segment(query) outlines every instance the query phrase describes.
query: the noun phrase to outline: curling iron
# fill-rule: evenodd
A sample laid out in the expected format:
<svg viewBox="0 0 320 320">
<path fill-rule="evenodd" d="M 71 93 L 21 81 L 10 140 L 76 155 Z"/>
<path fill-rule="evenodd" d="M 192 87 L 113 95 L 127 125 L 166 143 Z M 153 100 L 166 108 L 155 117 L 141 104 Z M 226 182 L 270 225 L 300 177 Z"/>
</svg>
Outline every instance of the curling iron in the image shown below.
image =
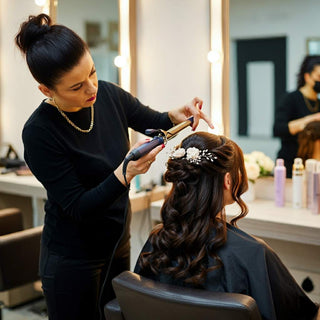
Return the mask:
<svg viewBox="0 0 320 320">
<path fill-rule="evenodd" d="M 151 141 L 147 142 L 136 148 L 131 151 L 124 160 L 123 169 L 123 173 L 125 181 L 127 185 L 126 174 L 126 168 L 129 161 L 133 161 L 137 160 L 148 153 L 153 149 L 158 146 L 166 143 L 177 135 L 180 131 L 189 126 L 193 124 L 193 116 L 185 121 L 173 127 L 166 131 L 161 129 L 146 129 L 145 134 L 149 136 L 153 136 L 153 139 Z"/>
</svg>

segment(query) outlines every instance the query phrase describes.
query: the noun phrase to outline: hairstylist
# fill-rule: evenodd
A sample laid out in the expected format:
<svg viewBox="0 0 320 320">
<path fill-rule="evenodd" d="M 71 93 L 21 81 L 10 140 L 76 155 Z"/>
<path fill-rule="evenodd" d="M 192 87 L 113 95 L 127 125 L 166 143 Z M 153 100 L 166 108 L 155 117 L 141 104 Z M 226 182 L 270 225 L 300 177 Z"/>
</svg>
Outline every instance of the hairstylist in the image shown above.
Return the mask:
<svg viewBox="0 0 320 320">
<path fill-rule="evenodd" d="M 130 208 L 127 189 L 122 172 L 123 160 L 129 150 L 128 126 L 142 133 L 148 128 L 170 128 L 173 123 L 180 123 L 190 116 L 194 117 L 193 130 L 197 127 L 200 118 L 204 119 L 212 128 L 210 120 L 201 111 L 202 101 L 195 97 L 190 103 L 166 113 L 157 112 L 141 104 L 139 100 L 112 83 L 97 80 L 95 66 L 87 46 L 81 38 L 67 27 L 60 25 L 52 25 L 49 16 L 41 14 L 37 16 L 30 16 L 21 26 L 16 38 L 16 44 L 26 56 L 27 64 L 41 91 L 46 97 L 26 122 L 22 134 L 25 151 L 25 159 L 32 172 L 47 190 L 48 199 L 45 205 L 45 221 L 41 245 L 40 274 L 50 320 L 77 320 L 81 319 L 92 320 L 102 318 L 102 306 L 113 297 L 111 278 L 124 270 L 129 270 L 129 234 Z M 126 173 L 126 178 L 129 183 L 135 175 L 147 172 L 152 162 L 164 146 L 159 146 L 138 160 L 129 162 Z"/>
<path fill-rule="evenodd" d="M 298 141 L 297 134 L 302 131 L 309 122 L 320 120 L 320 112 L 318 96 L 320 92 L 320 56 L 306 56 L 301 65 L 299 70 L 296 90 L 285 95 L 279 106 L 277 107 L 275 115 L 275 121 L 273 129 L 274 135 L 281 138 L 281 148 L 278 153 L 278 158 L 283 158 L 287 169 L 287 176 L 291 178 L 292 172 L 292 167 L 294 159 L 297 155 L 298 147 Z"/>
</svg>

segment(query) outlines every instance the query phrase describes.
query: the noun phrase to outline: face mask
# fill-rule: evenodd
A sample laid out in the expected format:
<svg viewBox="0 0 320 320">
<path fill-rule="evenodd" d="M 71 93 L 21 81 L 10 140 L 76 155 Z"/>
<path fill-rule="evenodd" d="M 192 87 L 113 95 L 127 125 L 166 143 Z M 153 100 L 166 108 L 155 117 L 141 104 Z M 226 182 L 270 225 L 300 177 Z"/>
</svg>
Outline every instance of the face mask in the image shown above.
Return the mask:
<svg viewBox="0 0 320 320">
<path fill-rule="evenodd" d="M 315 84 L 313 88 L 315 92 L 320 93 L 320 81 L 315 81 Z"/>
</svg>

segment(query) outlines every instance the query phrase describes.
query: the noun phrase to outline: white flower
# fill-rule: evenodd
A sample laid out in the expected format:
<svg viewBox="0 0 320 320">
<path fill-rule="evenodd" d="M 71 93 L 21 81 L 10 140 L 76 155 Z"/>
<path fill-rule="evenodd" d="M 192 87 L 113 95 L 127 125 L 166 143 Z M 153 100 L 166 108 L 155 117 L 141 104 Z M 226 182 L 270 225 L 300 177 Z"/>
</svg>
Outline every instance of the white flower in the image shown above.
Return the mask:
<svg viewBox="0 0 320 320">
<path fill-rule="evenodd" d="M 171 155 L 172 158 L 182 158 L 185 154 L 185 149 L 183 148 L 179 148 L 175 150 Z"/>
<path fill-rule="evenodd" d="M 255 162 L 255 158 L 250 154 L 244 154 L 244 161 L 247 162 Z"/>
<path fill-rule="evenodd" d="M 254 181 L 259 177 L 260 173 L 260 168 L 258 164 L 254 162 L 245 162 L 245 166 L 247 174 L 248 180 L 253 181 Z"/>
<path fill-rule="evenodd" d="M 264 167 L 266 171 L 271 172 L 272 172 L 272 171 L 274 167 L 274 161 L 270 158 L 266 156 L 265 163 Z"/>
<path fill-rule="evenodd" d="M 186 159 L 190 163 L 199 165 L 203 159 L 211 162 L 214 162 L 217 158 L 214 153 L 208 151 L 208 149 L 200 150 L 195 147 L 191 147 L 186 150 L 183 148 L 179 148 L 171 152 L 169 157 L 172 159 L 181 159 L 185 157 Z"/>
<path fill-rule="evenodd" d="M 259 151 L 255 151 L 251 152 L 251 157 L 257 161 L 263 160 L 266 156 L 263 152 Z"/>
<path fill-rule="evenodd" d="M 274 167 L 274 163 L 272 159 L 267 156 L 262 152 L 258 151 L 254 151 L 249 154 L 244 154 L 244 159 L 246 167 L 248 178 L 249 180 L 253 181 L 257 179 L 257 178 L 261 176 L 266 176 L 270 175 Z M 249 168 L 249 163 L 252 164 L 252 163 L 257 165 L 259 169 L 259 175 L 255 179 L 254 176 L 257 175 L 252 172 L 249 174 L 248 170 L 257 172 L 256 171 L 256 167 L 254 170 L 252 165 L 251 167 L 251 164 L 249 169 L 247 169 L 248 166 Z"/>
<path fill-rule="evenodd" d="M 192 160 L 196 160 L 199 159 L 200 151 L 198 148 L 192 147 L 187 149 L 187 157 L 186 155 L 187 160 L 194 159 Z"/>
</svg>

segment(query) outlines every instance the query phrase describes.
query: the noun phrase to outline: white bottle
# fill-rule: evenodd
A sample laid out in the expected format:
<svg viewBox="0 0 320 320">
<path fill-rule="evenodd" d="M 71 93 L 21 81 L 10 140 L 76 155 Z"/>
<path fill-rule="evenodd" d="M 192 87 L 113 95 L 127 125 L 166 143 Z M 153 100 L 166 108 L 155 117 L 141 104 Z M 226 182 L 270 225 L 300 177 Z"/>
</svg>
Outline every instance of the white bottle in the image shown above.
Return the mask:
<svg viewBox="0 0 320 320">
<path fill-rule="evenodd" d="M 311 208 L 311 212 L 314 214 L 320 214 L 320 174 L 319 172 L 315 172 L 314 174 L 313 172 L 313 199 Z"/>
<path fill-rule="evenodd" d="M 316 171 L 317 164 L 317 160 L 313 159 L 307 159 L 305 162 L 305 167 L 306 187 L 306 193 L 307 207 L 308 209 L 312 209 L 313 203 L 314 183 L 313 182 L 314 178 L 314 174 Z"/>
<path fill-rule="evenodd" d="M 274 193 L 275 205 L 279 207 L 283 207 L 285 204 L 285 193 L 286 173 L 286 168 L 284 165 L 284 160 L 282 159 L 277 159 L 276 161 L 276 165 L 274 169 Z"/>
<path fill-rule="evenodd" d="M 302 208 L 303 204 L 304 178 L 304 168 L 303 163 L 301 158 L 295 158 L 294 161 L 292 173 L 292 202 L 293 208 Z"/>
</svg>

